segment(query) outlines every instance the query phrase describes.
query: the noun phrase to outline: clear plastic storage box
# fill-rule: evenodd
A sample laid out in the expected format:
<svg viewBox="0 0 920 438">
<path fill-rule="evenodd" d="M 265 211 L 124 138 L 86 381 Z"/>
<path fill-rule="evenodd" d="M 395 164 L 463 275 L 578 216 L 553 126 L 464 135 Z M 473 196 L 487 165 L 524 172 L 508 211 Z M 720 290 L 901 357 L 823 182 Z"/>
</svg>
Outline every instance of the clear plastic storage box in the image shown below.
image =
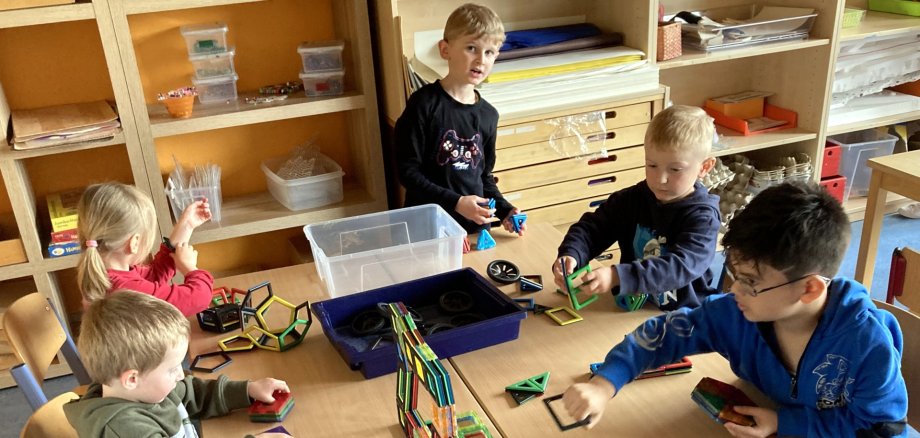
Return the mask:
<svg viewBox="0 0 920 438">
<path fill-rule="evenodd" d="M 319 207 L 342 201 L 343 195 L 342 177 L 344 173 L 339 165 L 333 160 L 320 154 L 314 169 L 322 169 L 319 174 L 313 176 L 288 180 L 279 177 L 276 172 L 284 164 L 285 158 L 268 160 L 262 163 L 261 167 L 265 175 L 268 188 L 275 199 L 287 208 L 294 211 Z"/>
<path fill-rule="evenodd" d="M 867 196 L 869 183 L 872 169 L 867 166 L 867 160 L 876 157 L 892 154 L 897 137 L 874 129 L 869 130 L 857 131 L 833 136 L 828 138 L 829 142 L 840 145 L 842 151 L 840 169 L 840 174 L 845 177 L 847 182 L 843 199 L 845 200 L 851 196 L 856 197 Z"/>
<path fill-rule="evenodd" d="M 202 79 L 214 77 L 229 76 L 235 74 L 234 63 L 235 50 L 231 47 L 229 50 L 220 53 L 206 54 L 198 54 L 188 57 L 193 65 L 195 73 L 195 77 Z"/>
<path fill-rule="evenodd" d="M 199 102 L 203 104 L 214 103 L 223 103 L 229 101 L 237 100 L 237 92 L 236 83 L 239 75 L 235 74 L 230 75 L 206 78 L 202 78 L 192 77 L 192 81 L 197 89 Z"/>
<path fill-rule="evenodd" d="M 208 200 L 213 222 L 221 222 L 221 213 L 222 195 L 220 186 L 212 186 L 210 187 L 202 187 L 170 190 L 169 188 L 165 190 L 166 195 L 170 203 L 174 218 L 178 219 L 186 208 L 191 204 L 198 200 L 205 198 Z"/>
<path fill-rule="evenodd" d="M 342 57 L 342 53 L 344 46 L 344 42 L 340 40 L 335 40 L 331 41 L 326 41 L 308 42 L 300 44 L 297 50 L 302 58 L 303 72 L 339 71 L 343 69 Z"/>
<path fill-rule="evenodd" d="M 309 97 L 326 96 L 341 95 L 344 91 L 344 71 L 337 71 L 335 72 L 305 73 L 300 73 L 300 77 L 303 81 L 305 94 Z"/>
<path fill-rule="evenodd" d="M 463 243 L 466 233 L 460 225 L 438 205 L 429 204 L 347 218 L 304 226 L 304 232 L 310 243 L 317 271 L 331 297 L 341 296 L 403 282 L 461 268 Z"/>
<path fill-rule="evenodd" d="M 224 23 L 217 22 L 205 24 L 183 26 L 179 29 L 186 41 L 189 57 L 200 54 L 226 52 L 228 47 L 226 35 L 228 31 L 228 26 Z"/>
</svg>

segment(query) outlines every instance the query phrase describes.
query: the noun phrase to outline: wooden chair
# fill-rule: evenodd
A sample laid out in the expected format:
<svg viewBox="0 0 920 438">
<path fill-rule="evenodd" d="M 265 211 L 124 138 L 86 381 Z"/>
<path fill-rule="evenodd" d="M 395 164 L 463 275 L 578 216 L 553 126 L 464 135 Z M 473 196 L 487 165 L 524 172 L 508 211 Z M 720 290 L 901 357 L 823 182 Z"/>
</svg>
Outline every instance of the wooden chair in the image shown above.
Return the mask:
<svg viewBox="0 0 920 438">
<path fill-rule="evenodd" d="M 901 371 L 906 384 L 909 399 L 914 400 L 920 399 L 920 367 L 916 366 L 917 362 L 920 357 L 920 317 L 899 307 L 878 301 L 874 301 L 877 307 L 893 314 L 898 321 L 903 335 L 903 350 Z M 907 419 L 909 424 L 916 429 L 920 429 L 920 403 L 909 403 Z"/>
<path fill-rule="evenodd" d="M 920 253 L 915 250 L 908 247 L 896 248 L 893 253 L 890 273 L 889 278 L 888 293 L 886 299 L 886 303 L 893 304 L 895 299 L 913 312 L 920 314 Z"/>
<path fill-rule="evenodd" d="M 66 418 L 63 409 L 63 405 L 72 400 L 80 398 L 75 392 L 66 392 L 56 397 L 33 412 L 20 433 L 20 438 L 44 438 L 48 437 L 63 438 L 74 438 L 78 437 L 77 433 L 70 424 Z"/>
<path fill-rule="evenodd" d="M 3 320 L 3 329 L 15 354 L 21 363 L 13 367 L 10 371 L 15 381 L 23 392 L 32 409 L 36 410 L 48 401 L 41 387 L 46 374 L 59 351 L 63 354 L 74 375 L 81 385 L 88 385 L 90 381 L 72 339 L 49 301 L 39 293 L 32 293 L 16 300 L 5 312 Z"/>
</svg>

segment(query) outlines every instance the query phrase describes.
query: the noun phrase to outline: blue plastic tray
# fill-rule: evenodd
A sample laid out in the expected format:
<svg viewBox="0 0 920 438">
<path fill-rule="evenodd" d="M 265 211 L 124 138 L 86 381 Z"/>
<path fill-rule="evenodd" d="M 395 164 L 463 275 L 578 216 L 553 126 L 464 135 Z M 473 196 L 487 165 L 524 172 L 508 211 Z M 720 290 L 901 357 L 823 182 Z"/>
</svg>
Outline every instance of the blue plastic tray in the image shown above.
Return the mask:
<svg viewBox="0 0 920 438">
<path fill-rule="evenodd" d="M 402 302 L 424 314 L 430 314 L 442 292 L 453 290 L 463 290 L 472 296 L 474 303 L 469 312 L 481 315 L 485 319 L 424 336 L 426 341 L 440 359 L 447 358 L 482 348 L 516 339 L 519 333 L 520 322 L 526 317 L 526 313 L 508 297 L 474 270 L 466 268 L 372 290 L 314 303 L 310 305 L 325 334 L 344 360 L 352 369 L 361 371 L 365 378 L 373 378 L 397 371 L 396 347 L 389 341 L 377 341 L 378 335 L 356 336 L 351 327 L 352 320 L 356 314 L 369 309 L 374 309 L 379 302 Z"/>
</svg>

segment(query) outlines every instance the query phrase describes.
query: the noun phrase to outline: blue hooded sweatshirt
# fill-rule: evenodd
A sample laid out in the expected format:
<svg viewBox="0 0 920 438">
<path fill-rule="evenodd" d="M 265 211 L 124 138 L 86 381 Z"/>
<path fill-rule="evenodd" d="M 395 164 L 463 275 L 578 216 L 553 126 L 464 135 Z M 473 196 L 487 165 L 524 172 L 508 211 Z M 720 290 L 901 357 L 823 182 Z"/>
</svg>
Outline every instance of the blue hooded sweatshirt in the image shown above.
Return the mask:
<svg viewBox="0 0 920 438">
<path fill-rule="evenodd" d="M 700 182 L 695 183 L 694 191 L 684 198 L 671 203 L 660 203 L 649 188 L 646 182 L 642 182 L 614 193 L 594 211 L 585 213 L 578 222 L 571 226 L 558 250 L 558 256 L 568 255 L 575 258 L 580 268 L 615 243 L 619 243 L 621 259 L 615 267 L 621 284 L 612 290 L 613 294 L 649 294 L 661 310 L 674 310 L 680 307 L 697 307 L 702 299 L 712 292 L 709 287 L 712 277 L 709 267 L 714 257 L 720 223 L 717 196 L 710 194 Z"/>
<path fill-rule="evenodd" d="M 901 436 L 905 434 L 907 407 L 907 392 L 900 368 L 903 347 L 901 330 L 894 316 L 873 304 L 864 286 L 849 279 L 837 278 L 830 283 L 825 310 L 800 360 L 796 374 L 788 372 L 780 358 L 771 323 L 756 323 L 746 320 L 737 306 L 734 294 L 716 295 L 707 298 L 699 308 L 679 310 L 648 320 L 609 352 L 598 374 L 612 383 L 618 390 L 645 370 L 674 362 L 684 356 L 715 351 L 727 358 L 735 374 L 751 383 L 776 403 L 778 418 L 778 435 L 808 437 Z"/>
</svg>

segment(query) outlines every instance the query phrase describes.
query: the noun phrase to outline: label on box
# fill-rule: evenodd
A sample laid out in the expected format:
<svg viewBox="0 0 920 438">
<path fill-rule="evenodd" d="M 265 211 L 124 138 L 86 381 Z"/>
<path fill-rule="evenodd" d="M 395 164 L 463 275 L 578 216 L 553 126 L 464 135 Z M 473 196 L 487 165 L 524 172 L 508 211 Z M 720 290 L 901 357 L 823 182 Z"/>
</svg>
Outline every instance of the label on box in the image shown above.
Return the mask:
<svg viewBox="0 0 920 438">
<path fill-rule="evenodd" d="M 76 189 L 58 193 L 47 195 L 46 199 L 53 232 L 60 232 L 77 228 L 78 223 L 77 214 L 77 204 L 82 194 L 83 189 Z"/>
<path fill-rule="evenodd" d="M 51 241 L 53 243 L 64 243 L 73 242 L 78 240 L 78 229 L 75 228 L 62 231 L 50 233 Z"/>
<path fill-rule="evenodd" d="M 80 253 L 80 246 L 79 242 L 73 241 L 75 242 L 57 243 L 53 243 L 48 245 L 48 257 L 53 258 L 60 257 Z"/>
</svg>

